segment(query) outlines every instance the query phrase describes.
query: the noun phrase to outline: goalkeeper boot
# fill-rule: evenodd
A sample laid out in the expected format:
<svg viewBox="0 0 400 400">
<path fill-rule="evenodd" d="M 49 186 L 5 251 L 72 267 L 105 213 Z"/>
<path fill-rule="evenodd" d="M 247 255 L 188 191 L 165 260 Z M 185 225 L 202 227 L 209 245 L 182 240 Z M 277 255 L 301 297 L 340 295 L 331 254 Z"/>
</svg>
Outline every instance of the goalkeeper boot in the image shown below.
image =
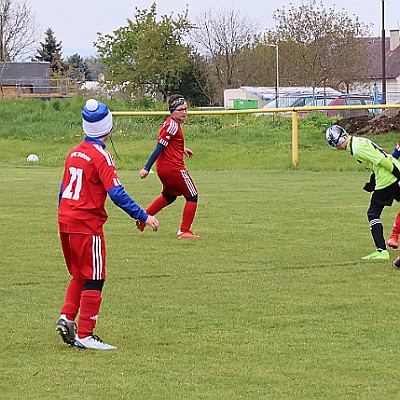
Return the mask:
<svg viewBox="0 0 400 400">
<path fill-rule="evenodd" d="M 64 342 L 71 346 L 74 345 L 75 341 L 76 331 L 76 325 L 74 321 L 69 321 L 66 317 L 64 313 L 63 315 L 61 315 L 56 324 L 56 330 L 59 334 Z"/>
<path fill-rule="evenodd" d="M 82 349 L 107 350 L 113 350 L 117 349 L 116 347 L 108 344 L 102 341 L 98 336 L 94 335 L 91 335 L 81 339 L 77 336 L 76 335 L 75 343 L 75 347 Z"/>
<path fill-rule="evenodd" d="M 392 236 L 386 241 L 386 245 L 392 248 L 397 249 L 399 246 L 398 241 L 398 237 L 396 236 Z"/>
<path fill-rule="evenodd" d="M 370 254 L 361 258 L 364 260 L 389 260 L 390 258 L 389 252 L 387 250 L 377 249 L 377 250 Z"/>
</svg>

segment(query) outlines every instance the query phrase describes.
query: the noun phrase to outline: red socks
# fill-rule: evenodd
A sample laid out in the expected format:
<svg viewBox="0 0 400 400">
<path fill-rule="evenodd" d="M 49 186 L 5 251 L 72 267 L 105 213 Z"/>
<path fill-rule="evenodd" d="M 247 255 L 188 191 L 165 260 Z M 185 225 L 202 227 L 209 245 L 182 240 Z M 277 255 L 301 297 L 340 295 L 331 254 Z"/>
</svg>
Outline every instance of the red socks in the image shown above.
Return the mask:
<svg viewBox="0 0 400 400">
<path fill-rule="evenodd" d="M 168 203 L 166 199 L 162 196 L 161 196 L 156 199 L 153 202 L 146 210 L 147 214 L 151 215 L 152 216 L 156 215 L 159 212 L 165 207 L 169 204 Z"/>
<path fill-rule="evenodd" d="M 193 222 L 197 208 L 197 202 L 190 201 L 186 201 L 186 203 L 183 212 L 182 223 L 180 229 L 182 232 L 186 232 L 190 231 L 191 226 Z"/>
<path fill-rule="evenodd" d="M 399 212 L 396 217 L 396 219 L 393 226 L 391 236 L 392 237 L 396 238 L 396 240 L 397 240 L 400 233 L 400 212 Z"/>
<path fill-rule="evenodd" d="M 64 304 L 62 308 L 60 313 L 66 315 L 67 319 L 71 321 L 75 320 L 77 314 L 80 306 L 81 299 L 81 295 L 85 281 L 85 279 L 80 280 L 75 278 L 72 278 L 68 286 L 66 293 Z"/>
<path fill-rule="evenodd" d="M 101 292 L 97 290 L 86 290 L 82 292 L 80 307 L 80 313 L 78 323 L 78 337 L 83 338 L 92 335 L 96 325 L 99 311 L 102 299 Z"/>
<path fill-rule="evenodd" d="M 102 299 L 100 290 L 86 290 L 82 291 L 86 279 L 81 280 L 74 278 L 72 278 L 68 286 L 66 293 L 65 302 L 59 314 L 64 314 L 69 321 L 74 321 L 80 309 L 80 313 L 78 323 L 78 337 L 83 338 L 93 334 L 95 327 Z"/>
<path fill-rule="evenodd" d="M 186 201 L 186 203 L 183 212 L 182 223 L 180 229 L 182 232 L 186 232 L 190 231 L 191 226 L 193 222 L 197 208 L 197 202 L 190 201 Z M 154 216 L 170 203 L 162 196 L 161 196 L 156 199 L 153 202 L 146 210 L 147 214 Z"/>
</svg>

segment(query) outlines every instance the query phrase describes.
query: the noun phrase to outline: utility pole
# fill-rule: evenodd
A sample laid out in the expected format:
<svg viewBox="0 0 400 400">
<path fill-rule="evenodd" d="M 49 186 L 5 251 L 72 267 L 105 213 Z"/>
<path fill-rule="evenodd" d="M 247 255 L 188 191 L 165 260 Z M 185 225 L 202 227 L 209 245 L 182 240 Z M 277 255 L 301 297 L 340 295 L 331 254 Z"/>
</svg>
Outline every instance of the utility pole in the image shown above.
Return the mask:
<svg viewBox="0 0 400 400">
<path fill-rule="evenodd" d="M 381 62 L 382 66 L 382 104 L 386 104 L 386 44 L 385 31 L 384 10 L 384 0 L 381 0 L 382 8 L 382 32 L 381 36 L 382 40 L 382 58 Z"/>
</svg>

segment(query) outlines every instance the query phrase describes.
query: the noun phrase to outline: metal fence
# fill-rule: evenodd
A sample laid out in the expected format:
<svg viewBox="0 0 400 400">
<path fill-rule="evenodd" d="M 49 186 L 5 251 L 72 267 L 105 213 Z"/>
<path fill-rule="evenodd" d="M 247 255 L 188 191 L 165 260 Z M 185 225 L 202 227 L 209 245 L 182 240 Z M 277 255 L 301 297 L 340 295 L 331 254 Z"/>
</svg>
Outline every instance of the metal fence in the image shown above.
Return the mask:
<svg viewBox="0 0 400 400">
<path fill-rule="evenodd" d="M 82 83 L 71 79 L 62 78 L 64 79 L 30 79 L 28 83 L 25 79 L 0 79 L 0 94 L 1 98 L 41 98 L 45 99 L 58 98 L 69 98 L 78 94 L 84 94 L 81 89 Z"/>
</svg>

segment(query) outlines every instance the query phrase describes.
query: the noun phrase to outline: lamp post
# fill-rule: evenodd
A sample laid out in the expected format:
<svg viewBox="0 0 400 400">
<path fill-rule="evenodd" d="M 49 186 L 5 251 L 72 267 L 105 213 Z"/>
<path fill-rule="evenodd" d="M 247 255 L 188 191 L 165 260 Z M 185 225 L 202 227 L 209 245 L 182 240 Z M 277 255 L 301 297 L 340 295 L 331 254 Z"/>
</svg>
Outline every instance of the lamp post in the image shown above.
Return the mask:
<svg viewBox="0 0 400 400">
<path fill-rule="evenodd" d="M 275 94 L 276 98 L 275 100 L 276 104 L 276 108 L 278 108 L 279 90 L 279 56 L 278 45 L 276 44 L 265 44 L 270 47 L 275 47 L 276 53 L 276 77 Z"/>
<path fill-rule="evenodd" d="M 382 42 L 382 53 L 381 58 L 382 58 L 381 62 L 382 66 L 382 104 L 386 104 L 386 48 L 385 43 L 386 45 L 385 33 L 384 12 L 384 0 L 381 0 L 382 9 L 382 32 L 381 36 Z"/>
</svg>

